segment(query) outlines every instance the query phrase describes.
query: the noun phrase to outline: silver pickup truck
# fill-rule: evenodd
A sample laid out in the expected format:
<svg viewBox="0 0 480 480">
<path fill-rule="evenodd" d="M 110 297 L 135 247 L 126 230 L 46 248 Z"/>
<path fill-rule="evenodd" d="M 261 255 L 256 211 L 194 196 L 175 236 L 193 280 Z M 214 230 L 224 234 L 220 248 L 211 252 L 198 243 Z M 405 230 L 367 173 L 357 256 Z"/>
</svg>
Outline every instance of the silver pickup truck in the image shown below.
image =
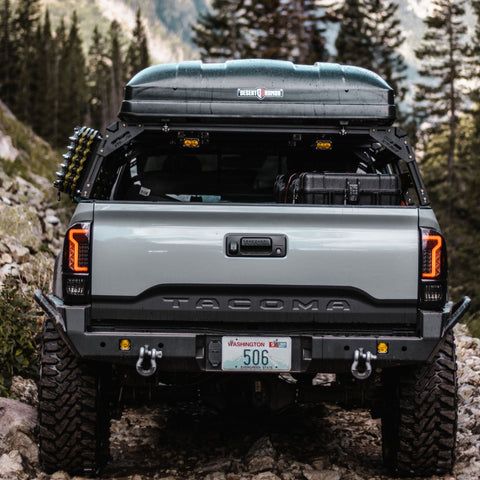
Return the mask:
<svg viewBox="0 0 480 480">
<path fill-rule="evenodd" d="M 44 329 L 39 393 L 40 457 L 45 470 L 96 474 L 108 460 L 110 419 L 134 397 L 161 401 L 192 396 L 220 409 L 246 407 L 281 411 L 296 403 L 335 402 L 347 408 L 368 408 L 382 423 L 384 464 L 400 475 L 429 475 L 449 472 L 454 464 L 457 412 L 455 348 L 452 328 L 470 306 L 468 297 L 454 304 L 448 300 L 446 246 L 405 133 L 395 127 L 394 91 L 378 76 L 361 68 L 332 64 L 298 65 L 280 61 L 240 60 L 217 64 L 190 62 L 150 67 L 136 75 L 127 86 L 119 118 L 102 133 L 88 127 L 76 128 L 54 185 L 79 203 L 65 235 L 64 253 L 57 258 L 52 293 L 36 292 L 36 299 L 48 316 Z M 319 382 L 317 376 L 326 372 L 330 381 Z"/>
</svg>

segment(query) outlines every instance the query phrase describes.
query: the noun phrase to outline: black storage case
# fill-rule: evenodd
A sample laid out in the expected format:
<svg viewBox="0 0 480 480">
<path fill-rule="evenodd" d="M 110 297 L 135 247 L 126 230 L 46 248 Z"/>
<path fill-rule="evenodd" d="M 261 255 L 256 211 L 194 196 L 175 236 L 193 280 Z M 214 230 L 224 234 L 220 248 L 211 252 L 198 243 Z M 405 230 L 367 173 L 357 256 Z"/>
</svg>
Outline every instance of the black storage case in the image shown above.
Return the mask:
<svg viewBox="0 0 480 480">
<path fill-rule="evenodd" d="M 396 175 L 380 174 L 357 174 L 305 172 L 290 177 L 286 182 L 284 176 L 277 178 L 275 189 L 277 201 L 283 203 L 317 204 L 328 205 L 376 205 L 387 206 L 400 204 L 401 193 L 399 179 Z"/>
<path fill-rule="evenodd" d="M 274 60 L 232 60 L 224 63 L 205 63 L 194 61 L 152 66 L 136 74 L 126 86 L 125 96 L 119 116 L 127 123 L 162 124 L 174 120 L 205 123 L 229 119 L 235 122 L 258 123 L 285 123 L 293 119 L 307 123 L 337 125 L 391 125 L 395 119 L 394 91 L 379 75 L 363 68 L 326 63 L 317 63 L 313 65 L 296 65 L 290 62 Z"/>
</svg>

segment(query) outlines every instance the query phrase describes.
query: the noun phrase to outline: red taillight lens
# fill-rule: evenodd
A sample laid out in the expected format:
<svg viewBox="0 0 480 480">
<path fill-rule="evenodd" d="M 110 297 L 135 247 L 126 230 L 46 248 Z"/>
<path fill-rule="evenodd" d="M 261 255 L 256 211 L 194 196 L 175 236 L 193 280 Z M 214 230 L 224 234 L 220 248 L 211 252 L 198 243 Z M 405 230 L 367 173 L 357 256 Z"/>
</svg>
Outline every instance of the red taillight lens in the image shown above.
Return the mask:
<svg viewBox="0 0 480 480">
<path fill-rule="evenodd" d="M 421 267 L 422 269 L 421 273 L 422 279 L 438 279 L 442 276 L 444 247 L 444 241 L 442 236 L 436 231 L 422 228 L 421 230 L 422 240 L 422 260 Z"/>
<path fill-rule="evenodd" d="M 79 226 L 72 227 L 68 232 L 68 267 L 71 272 L 76 273 L 88 273 L 89 269 L 89 234 L 90 232 L 88 224 L 83 224 Z"/>
<path fill-rule="evenodd" d="M 69 304 L 76 304 L 87 303 L 90 295 L 90 249 L 91 227 L 91 223 L 78 223 L 69 228 L 65 240 L 63 254 L 63 289 L 64 301 Z"/>
</svg>

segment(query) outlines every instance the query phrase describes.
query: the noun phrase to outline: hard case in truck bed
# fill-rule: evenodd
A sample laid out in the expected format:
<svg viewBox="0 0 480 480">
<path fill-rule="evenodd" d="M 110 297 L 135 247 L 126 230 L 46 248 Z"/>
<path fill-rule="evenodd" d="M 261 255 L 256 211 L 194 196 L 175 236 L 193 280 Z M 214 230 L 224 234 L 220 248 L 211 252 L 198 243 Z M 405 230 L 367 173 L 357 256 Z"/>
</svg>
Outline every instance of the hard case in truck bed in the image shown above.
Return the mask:
<svg viewBox="0 0 480 480">
<path fill-rule="evenodd" d="M 291 62 L 272 60 L 234 60 L 223 63 L 204 64 L 200 61 L 194 61 L 152 66 L 136 74 L 126 86 L 125 96 L 119 117 L 126 122 L 138 123 L 163 124 L 173 119 L 185 119 L 206 122 L 221 118 L 241 119 L 246 122 L 264 121 L 268 119 L 272 123 L 295 119 L 313 123 L 341 125 L 391 125 L 395 119 L 394 93 L 391 87 L 375 73 L 358 67 L 324 63 L 312 65 L 295 65 Z"/>
<path fill-rule="evenodd" d="M 400 205 L 400 190 L 399 179 L 396 175 L 378 174 L 356 174 L 303 172 L 290 183 L 291 194 L 286 198 L 291 198 L 294 203 L 336 205 L 379 205 L 383 206 Z"/>
</svg>

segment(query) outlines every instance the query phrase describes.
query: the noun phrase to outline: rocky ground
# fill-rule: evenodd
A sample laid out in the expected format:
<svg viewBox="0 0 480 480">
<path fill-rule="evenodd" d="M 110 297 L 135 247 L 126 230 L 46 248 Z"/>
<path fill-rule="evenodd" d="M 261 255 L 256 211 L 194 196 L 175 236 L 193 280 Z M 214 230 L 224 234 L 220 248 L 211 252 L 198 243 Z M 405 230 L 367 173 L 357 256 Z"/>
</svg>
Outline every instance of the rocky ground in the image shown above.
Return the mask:
<svg viewBox="0 0 480 480">
<path fill-rule="evenodd" d="M 25 287 L 35 285 L 40 288 L 49 282 L 52 268 L 52 260 L 60 249 L 64 227 L 62 221 L 70 207 L 66 204 L 58 202 L 50 180 L 42 176 L 47 173 L 52 175 L 56 165 L 61 157 L 29 129 L 20 123 L 0 100 L 0 289 L 7 276 L 13 276 Z"/>
<path fill-rule="evenodd" d="M 43 286 L 48 283 L 53 258 L 61 248 L 61 241 L 62 227 L 53 203 L 40 188 L 18 176 L 11 178 L 0 171 L 0 285 L 7 276 L 13 276 L 21 280 L 23 284 Z M 43 177 L 38 177 L 37 181 L 44 183 L 45 187 L 50 186 Z"/>
<path fill-rule="evenodd" d="M 256 418 L 246 415 L 220 415 L 193 404 L 180 404 L 173 407 L 166 407 L 127 409 L 120 420 L 112 422 L 111 450 L 112 461 L 101 478 L 133 480 L 151 479 L 254 480 L 355 480 L 390 479 L 381 464 L 380 432 L 379 422 L 370 418 L 367 411 L 346 412 L 334 406 L 313 408 L 299 406 L 290 412 L 279 416 Z M 36 389 L 34 383 L 16 377 L 12 389 L 13 395 L 21 401 L 0 398 L 0 479 L 25 479 L 57 480 L 70 479 L 64 472 L 58 472 L 50 476 L 40 472 L 38 465 L 38 452 L 35 439 L 36 414 L 34 406 L 36 402 Z M 454 474 L 444 479 L 476 480 L 480 478 L 480 341 L 469 336 L 465 328 L 461 326 L 457 328 L 458 358 L 460 391 L 458 459 Z"/>
</svg>

